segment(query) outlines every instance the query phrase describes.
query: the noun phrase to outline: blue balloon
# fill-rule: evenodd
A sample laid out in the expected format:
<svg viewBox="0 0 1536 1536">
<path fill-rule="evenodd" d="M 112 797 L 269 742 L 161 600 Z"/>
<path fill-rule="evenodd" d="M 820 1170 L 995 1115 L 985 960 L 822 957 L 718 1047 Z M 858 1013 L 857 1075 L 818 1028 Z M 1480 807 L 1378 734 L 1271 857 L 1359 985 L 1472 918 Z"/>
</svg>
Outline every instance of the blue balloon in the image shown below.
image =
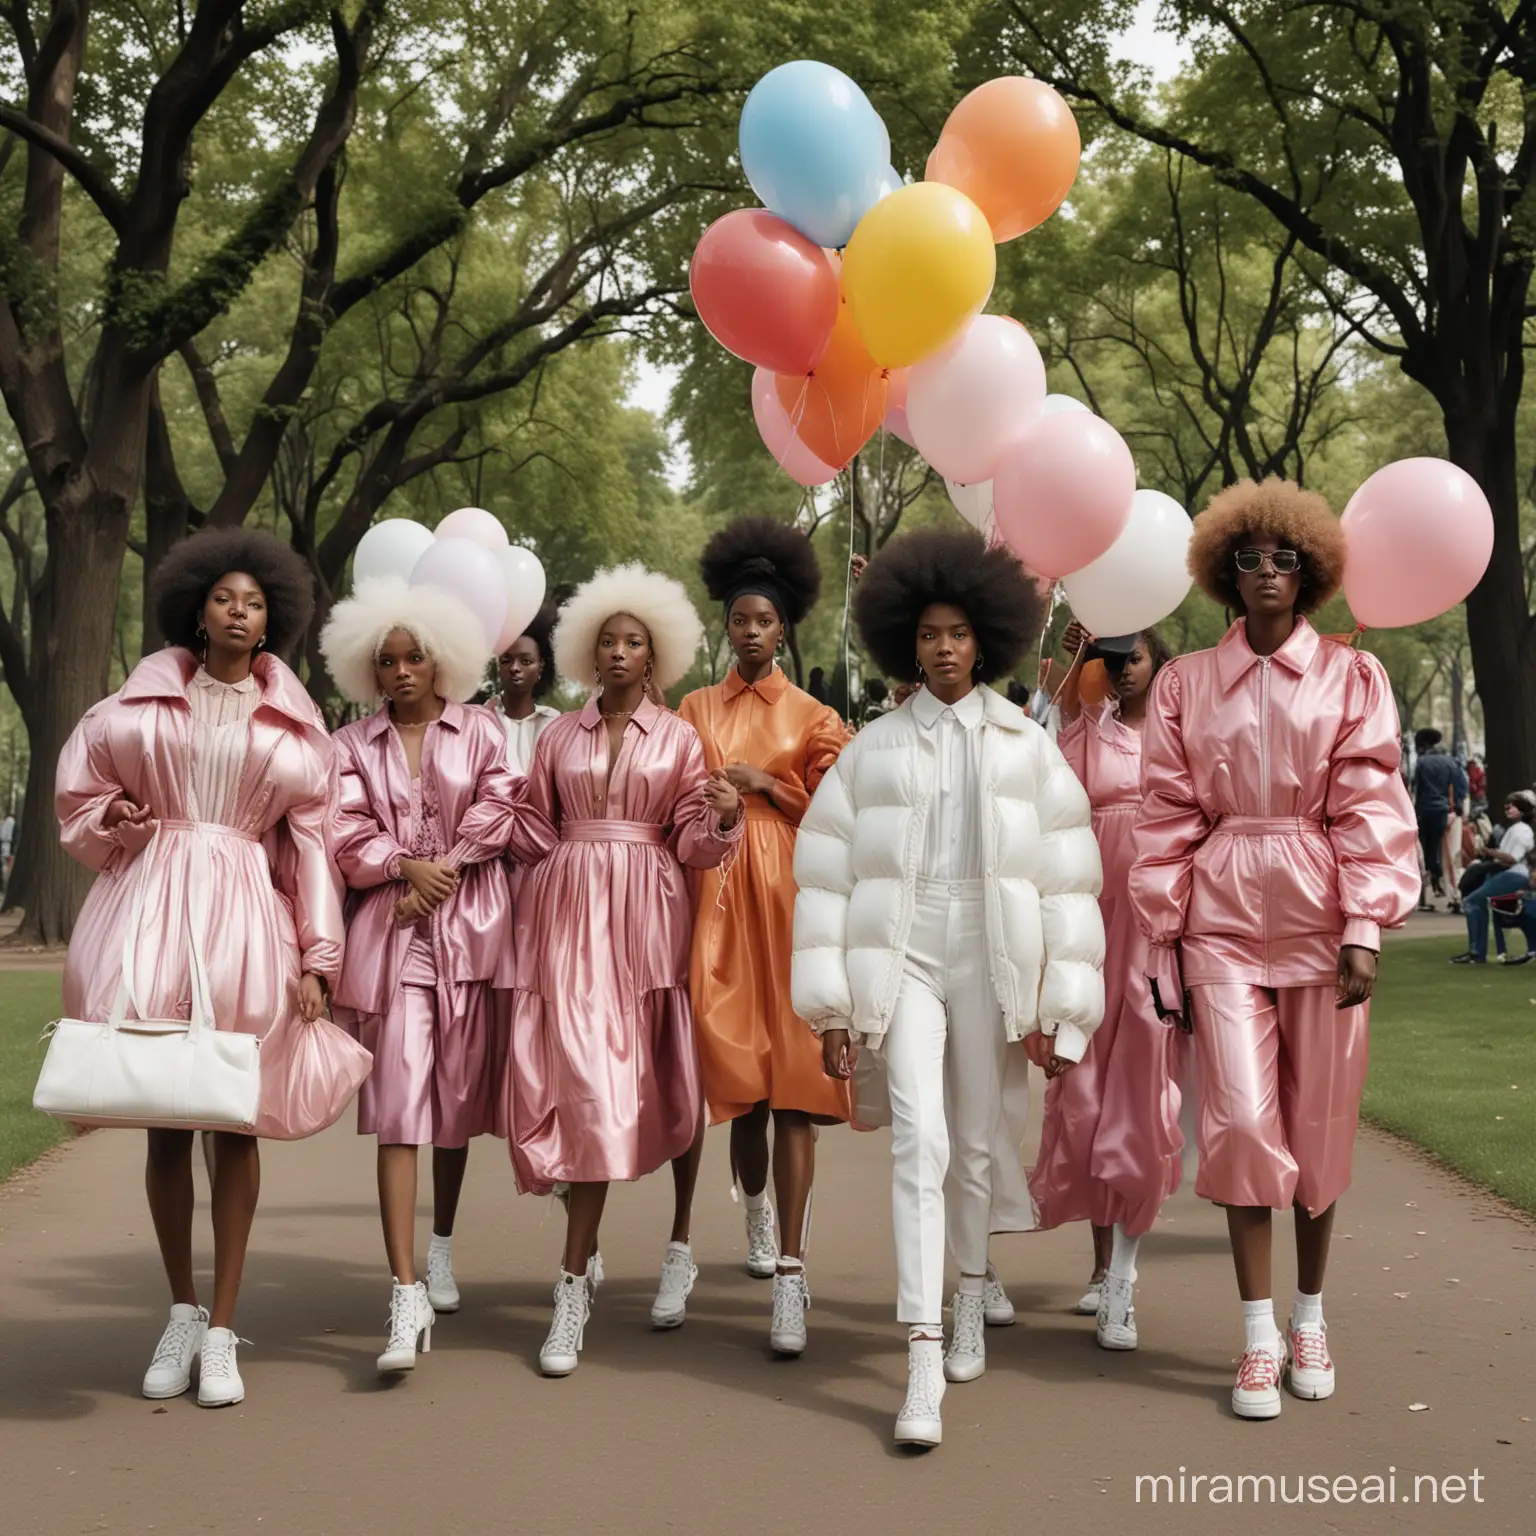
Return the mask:
<svg viewBox="0 0 1536 1536">
<path fill-rule="evenodd" d="M 780 65 L 763 77 L 751 91 L 740 117 L 739 138 L 741 160 L 749 182 L 764 205 L 820 246 L 836 248 L 846 245 L 861 217 L 881 198 L 890 161 L 890 141 L 885 125 L 857 84 L 842 72 L 821 62 L 802 60 Z"/>
</svg>

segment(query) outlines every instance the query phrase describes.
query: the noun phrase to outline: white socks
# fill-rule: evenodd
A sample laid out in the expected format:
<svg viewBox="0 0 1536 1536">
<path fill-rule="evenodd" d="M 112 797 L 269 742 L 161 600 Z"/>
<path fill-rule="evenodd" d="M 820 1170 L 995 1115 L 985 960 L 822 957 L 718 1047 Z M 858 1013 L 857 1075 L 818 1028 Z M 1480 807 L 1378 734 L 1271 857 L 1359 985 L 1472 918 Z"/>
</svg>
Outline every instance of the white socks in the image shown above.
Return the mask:
<svg viewBox="0 0 1536 1536">
<path fill-rule="evenodd" d="M 429 1255 L 435 1253 L 451 1259 L 452 1244 L 453 1240 L 452 1236 L 442 1236 L 434 1232 L 431 1238 L 429 1246 Z"/>
<path fill-rule="evenodd" d="M 742 1191 L 743 1202 L 747 1211 L 760 1211 L 769 1204 L 767 1188 L 766 1186 L 755 1195 Z"/>
<path fill-rule="evenodd" d="M 1306 1326 L 1317 1328 L 1323 1326 L 1322 1292 L 1313 1295 L 1297 1291 L 1291 1316 L 1291 1328 L 1298 1328 Z"/>
<path fill-rule="evenodd" d="M 1275 1321 L 1272 1298 L 1258 1301 L 1243 1301 L 1245 1331 L 1245 1348 L 1262 1346 L 1277 1350 L 1281 1342 L 1280 1334 Z"/>
<path fill-rule="evenodd" d="M 669 1240 L 666 1252 L 679 1254 L 686 1258 L 691 1259 L 691 1242 L 681 1242 L 674 1240 Z"/>
<path fill-rule="evenodd" d="M 1120 1225 L 1116 1224 L 1113 1229 L 1112 1254 L 1107 1273 L 1127 1283 L 1134 1283 L 1137 1277 L 1136 1260 L 1140 1239 L 1126 1234 Z"/>
</svg>

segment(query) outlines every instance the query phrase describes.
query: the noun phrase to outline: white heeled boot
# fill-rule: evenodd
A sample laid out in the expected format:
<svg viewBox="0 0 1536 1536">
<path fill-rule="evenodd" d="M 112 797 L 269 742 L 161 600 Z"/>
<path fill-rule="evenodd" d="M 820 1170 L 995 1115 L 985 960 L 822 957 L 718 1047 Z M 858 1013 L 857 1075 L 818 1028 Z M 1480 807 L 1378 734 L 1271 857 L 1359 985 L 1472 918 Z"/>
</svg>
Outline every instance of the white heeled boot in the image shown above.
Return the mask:
<svg viewBox="0 0 1536 1536">
<path fill-rule="evenodd" d="M 426 1285 L 422 1282 L 402 1284 L 396 1280 L 393 1285 L 389 1325 L 389 1337 L 386 1349 L 378 1358 L 377 1369 L 380 1375 L 403 1373 L 414 1369 L 420 1339 L 420 1353 L 430 1353 L 431 1330 L 435 1321 L 435 1314 L 427 1298 Z"/>
</svg>

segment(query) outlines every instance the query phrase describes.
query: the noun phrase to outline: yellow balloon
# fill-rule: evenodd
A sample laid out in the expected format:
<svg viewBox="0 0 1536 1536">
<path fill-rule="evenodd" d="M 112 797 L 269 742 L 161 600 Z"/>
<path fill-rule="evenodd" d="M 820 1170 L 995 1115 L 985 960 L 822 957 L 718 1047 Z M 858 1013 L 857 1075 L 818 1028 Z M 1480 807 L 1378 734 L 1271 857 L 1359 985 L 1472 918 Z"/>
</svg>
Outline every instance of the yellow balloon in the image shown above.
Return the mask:
<svg viewBox="0 0 1536 1536">
<path fill-rule="evenodd" d="M 885 369 L 914 365 L 954 339 L 986 303 L 995 281 L 996 257 L 993 233 L 984 212 L 962 192 L 939 182 L 920 182 L 900 188 L 877 203 L 859 222 L 843 254 L 842 287 L 857 331 L 871 357 Z"/>
</svg>

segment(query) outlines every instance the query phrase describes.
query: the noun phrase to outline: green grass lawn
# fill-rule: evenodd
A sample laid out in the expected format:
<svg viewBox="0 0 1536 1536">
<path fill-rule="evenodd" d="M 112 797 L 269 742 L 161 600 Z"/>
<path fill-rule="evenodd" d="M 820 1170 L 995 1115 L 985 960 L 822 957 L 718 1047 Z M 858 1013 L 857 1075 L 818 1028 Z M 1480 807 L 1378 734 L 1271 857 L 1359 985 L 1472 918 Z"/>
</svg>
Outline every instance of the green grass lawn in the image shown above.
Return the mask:
<svg viewBox="0 0 1536 1536">
<path fill-rule="evenodd" d="M 30 1162 L 48 1148 L 72 1134 L 67 1124 L 35 1112 L 31 1106 L 32 1093 L 45 1050 L 39 1038 L 46 1025 L 59 1014 L 60 1003 L 60 976 L 54 972 L 0 972 L 0 1181 Z"/>
<path fill-rule="evenodd" d="M 1453 967 L 1446 962 L 1463 944 L 1453 939 L 1389 942 L 1385 947 L 1371 1021 L 1371 1066 L 1363 1106 L 1367 1119 L 1424 1147 L 1451 1168 L 1525 1210 L 1536 1214 L 1536 964 L 1508 969 L 1491 962 L 1483 967 Z M 1522 939 L 1512 934 L 1511 951 L 1522 952 Z"/>
</svg>

